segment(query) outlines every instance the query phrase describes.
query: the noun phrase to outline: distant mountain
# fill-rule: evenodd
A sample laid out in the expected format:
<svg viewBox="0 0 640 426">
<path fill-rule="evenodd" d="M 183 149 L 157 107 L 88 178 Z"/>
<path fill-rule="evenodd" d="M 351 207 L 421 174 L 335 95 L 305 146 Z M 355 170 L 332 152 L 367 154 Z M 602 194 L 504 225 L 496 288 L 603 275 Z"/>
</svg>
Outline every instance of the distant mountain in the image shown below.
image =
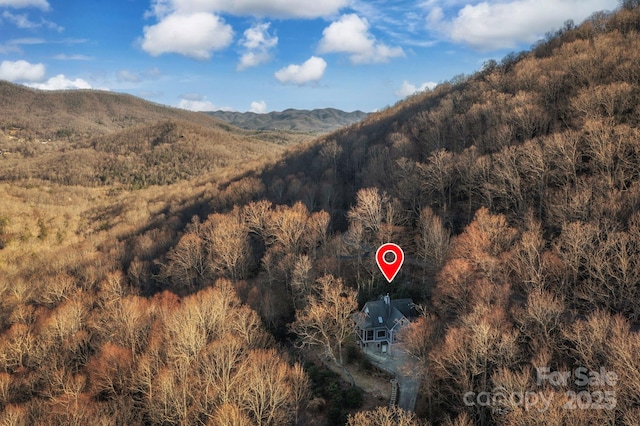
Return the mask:
<svg viewBox="0 0 640 426">
<path fill-rule="evenodd" d="M 88 137 L 106 134 L 134 126 L 153 124 L 162 120 L 179 120 L 211 128 L 228 127 L 224 124 L 205 114 L 170 107 L 150 102 L 131 95 L 106 91 L 82 90 L 42 91 L 0 80 L 0 127 L 4 129 L 13 129 L 24 137 L 55 138 L 57 133 L 72 133 L 77 136 Z"/>
<path fill-rule="evenodd" d="M 254 161 L 261 163 L 279 156 L 288 146 L 313 139 L 314 135 L 282 131 L 260 131 L 240 129 L 209 115 L 156 104 L 130 95 L 96 90 L 40 91 L 0 80 L 0 182 L 35 178 L 61 184 L 96 186 L 116 183 L 129 185 L 133 188 L 172 183 L 211 172 L 222 171 L 225 167 L 241 169 Z"/>
<path fill-rule="evenodd" d="M 207 112 L 207 114 L 241 128 L 252 130 L 279 130 L 318 133 L 326 133 L 359 122 L 369 115 L 363 111 L 346 112 L 332 108 L 308 110 L 287 109 L 281 112 L 272 112 L 264 114 L 259 114 L 251 112 L 240 113 L 240 112 L 219 111 Z"/>
</svg>

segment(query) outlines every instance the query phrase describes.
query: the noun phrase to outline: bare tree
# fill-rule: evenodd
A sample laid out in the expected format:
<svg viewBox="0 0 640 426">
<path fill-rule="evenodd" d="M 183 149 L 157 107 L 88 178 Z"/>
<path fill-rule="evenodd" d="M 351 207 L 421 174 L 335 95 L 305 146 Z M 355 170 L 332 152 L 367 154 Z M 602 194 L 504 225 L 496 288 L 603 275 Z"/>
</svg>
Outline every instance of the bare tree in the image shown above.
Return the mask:
<svg viewBox="0 0 640 426">
<path fill-rule="evenodd" d="M 244 206 L 242 213 L 245 221 L 251 232 L 260 237 L 266 242 L 267 238 L 267 226 L 271 210 L 271 203 L 265 200 L 261 200 L 256 202 L 252 202 Z"/>
<path fill-rule="evenodd" d="M 545 246 L 545 242 L 542 235 L 541 224 L 530 216 L 527 220 L 529 229 L 522 234 L 520 239 L 515 245 L 510 258 L 511 267 L 516 274 L 519 284 L 524 292 L 528 293 L 532 290 L 536 290 L 540 291 L 545 285 L 545 280 L 548 268 L 544 268 L 544 263 L 543 253 Z"/>
<path fill-rule="evenodd" d="M 267 230 L 269 237 L 269 242 L 280 245 L 285 252 L 290 253 L 299 253 L 302 246 L 306 228 L 306 224 L 309 216 L 309 212 L 305 205 L 300 202 L 298 202 L 291 207 L 283 206 L 279 206 L 271 213 L 269 221 L 267 225 Z"/>
<path fill-rule="evenodd" d="M 335 278 L 330 275 L 326 275 L 318 280 L 319 293 L 303 310 L 296 313 L 296 321 L 291 325 L 291 329 L 297 334 L 301 346 L 319 346 L 330 360 L 343 366 L 343 345 L 353 333 L 354 322 L 350 314 L 357 309 L 357 293 L 352 290 L 345 288 L 340 278 Z"/>
<path fill-rule="evenodd" d="M 479 392 L 489 389 L 491 377 L 497 365 L 512 368 L 518 363 L 518 333 L 512 329 L 507 321 L 505 311 L 500 308 L 492 308 L 485 305 L 480 305 L 475 308 L 473 312 L 461 318 L 461 326 L 449 328 L 441 346 L 431 352 L 430 361 L 433 368 L 434 379 L 437 380 L 436 388 L 445 400 L 455 396 L 462 395 L 469 391 Z M 489 424 L 491 412 L 486 407 L 474 406 L 465 408 L 473 416 L 478 424 Z"/>
<path fill-rule="evenodd" d="M 358 222 L 362 224 L 363 229 L 367 235 L 373 235 L 377 234 L 381 227 L 384 219 L 384 209 L 385 205 L 388 201 L 388 197 L 385 193 L 381 194 L 377 188 L 366 188 L 358 191 L 356 198 L 356 205 L 346 214 L 351 222 Z"/>
<path fill-rule="evenodd" d="M 338 145 L 335 139 L 331 139 L 323 144 L 320 150 L 321 157 L 326 159 L 330 164 L 335 175 L 337 171 L 338 157 L 342 154 L 343 150 L 342 146 Z"/>
<path fill-rule="evenodd" d="M 426 164 L 419 164 L 418 169 L 421 175 L 423 184 L 423 189 L 429 198 L 437 202 L 438 206 L 445 212 L 451 203 L 451 190 L 453 186 L 454 171 L 453 154 L 443 149 L 440 149 L 431 154 L 428 159 Z"/>
<path fill-rule="evenodd" d="M 424 263 L 425 274 L 423 276 L 423 283 L 427 274 L 434 274 L 442 268 L 449 250 L 450 238 L 450 232 L 443 226 L 442 221 L 439 216 L 435 215 L 428 206 L 421 211 L 418 223 L 418 233 L 416 236 L 416 242 L 418 249 L 418 255 Z"/>
<path fill-rule="evenodd" d="M 305 302 L 307 297 L 310 293 L 313 282 L 312 262 L 308 255 L 301 255 L 295 260 L 295 264 L 291 276 L 291 289 L 294 306 L 298 308 L 302 306 Z"/>
<path fill-rule="evenodd" d="M 207 221 L 204 237 L 207 243 L 209 249 L 208 262 L 212 270 L 223 273 L 226 277 L 236 280 L 241 279 L 245 276 L 249 265 L 250 251 L 248 236 L 249 228 L 241 216 L 239 211 L 234 211 L 224 215 L 220 214 L 215 214 L 209 217 Z"/>
<path fill-rule="evenodd" d="M 203 283 L 208 276 L 208 270 L 204 240 L 194 233 L 186 233 L 180 240 L 175 248 L 171 250 L 167 256 L 168 263 L 163 269 L 163 275 L 176 284 L 179 291 L 191 290 Z"/>
<path fill-rule="evenodd" d="M 116 300 L 113 307 L 113 316 L 108 318 L 104 318 L 105 324 L 110 330 L 109 336 L 111 340 L 130 350 L 134 361 L 137 354 L 144 351 L 146 341 L 151 324 L 150 304 L 147 299 L 137 296 L 130 296 Z"/>
<path fill-rule="evenodd" d="M 91 385 L 91 389 L 96 397 L 103 398 L 115 398 L 123 394 L 132 387 L 133 379 L 132 371 L 133 359 L 131 352 L 127 349 L 110 343 L 105 343 L 102 347 L 99 355 L 91 359 L 87 366 Z"/>
<path fill-rule="evenodd" d="M 213 426 L 251 426 L 254 424 L 243 410 L 235 404 L 226 403 L 219 406 L 216 410 L 214 414 L 206 425 Z"/>
<path fill-rule="evenodd" d="M 293 404 L 294 416 L 294 424 L 298 424 L 300 412 L 304 407 L 312 395 L 310 387 L 311 383 L 309 378 L 303 368 L 299 363 L 295 363 L 288 374 L 289 377 L 290 391 Z"/>
<path fill-rule="evenodd" d="M 427 426 L 428 423 L 421 422 L 413 412 L 406 411 L 396 406 L 390 407 L 379 407 L 373 410 L 363 411 L 349 415 L 347 422 L 347 426 L 418 426 L 422 425 Z"/>
<path fill-rule="evenodd" d="M 242 363 L 242 368 L 239 372 L 243 385 L 238 394 L 239 404 L 246 410 L 257 425 L 262 426 L 275 426 L 288 423 L 291 419 L 294 409 L 294 403 L 290 385 L 287 379 L 291 368 L 282 360 L 275 350 L 254 350 L 249 353 L 246 362 Z"/>
<path fill-rule="evenodd" d="M 206 393 L 210 395 L 223 404 L 230 403 L 241 387 L 241 379 L 238 375 L 238 370 L 246 355 L 243 353 L 245 348 L 241 340 L 230 333 L 225 335 L 220 339 L 209 344 L 199 360 L 199 368 L 202 372 L 202 376 L 206 384 Z"/>
<path fill-rule="evenodd" d="M 356 263 L 357 284 L 359 291 L 365 282 L 370 294 L 377 275 L 377 269 L 374 263 L 364 260 L 364 255 L 368 252 L 374 251 L 380 244 L 392 241 L 400 229 L 400 225 L 404 219 L 398 201 L 389 197 L 385 192 L 380 193 L 376 187 L 360 189 L 356 196 L 356 203 L 347 214 L 349 221 L 349 228 L 344 242 L 349 254 L 355 257 Z"/>
<path fill-rule="evenodd" d="M 520 332 L 528 339 L 532 354 L 541 352 L 539 351 L 547 350 L 556 353 L 553 351 L 559 351 L 559 336 L 562 330 L 562 316 L 565 311 L 564 301 L 546 290 L 535 289 L 529 294 L 526 305 L 522 310 L 515 310 L 514 316 L 519 326 Z"/>
<path fill-rule="evenodd" d="M 327 240 L 327 235 L 330 219 L 330 214 L 324 211 L 320 211 L 311 214 L 306 222 L 305 231 L 303 238 L 303 243 L 307 252 L 314 254 L 317 247 L 325 244 Z"/>
</svg>

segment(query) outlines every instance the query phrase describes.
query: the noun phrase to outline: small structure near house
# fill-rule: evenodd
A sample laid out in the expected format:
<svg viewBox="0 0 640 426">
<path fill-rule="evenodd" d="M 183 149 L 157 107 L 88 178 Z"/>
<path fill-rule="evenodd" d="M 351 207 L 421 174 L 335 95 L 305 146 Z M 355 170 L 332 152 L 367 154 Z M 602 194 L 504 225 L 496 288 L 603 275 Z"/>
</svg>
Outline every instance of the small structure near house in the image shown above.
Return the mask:
<svg viewBox="0 0 640 426">
<path fill-rule="evenodd" d="M 356 333 L 359 346 L 365 351 L 370 351 L 380 353 L 386 353 L 391 352 L 392 347 L 397 340 L 397 333 L 405 326 L 409 324 L 411 318 L 416 317 L 416 311 L 412 299 L 399 299 L 391 300 L 388 294 L 375 301 L 370 301 L 365 304 L 361 312 L 357 313 L 354 317 L 356 325 Z"/>
</svg>

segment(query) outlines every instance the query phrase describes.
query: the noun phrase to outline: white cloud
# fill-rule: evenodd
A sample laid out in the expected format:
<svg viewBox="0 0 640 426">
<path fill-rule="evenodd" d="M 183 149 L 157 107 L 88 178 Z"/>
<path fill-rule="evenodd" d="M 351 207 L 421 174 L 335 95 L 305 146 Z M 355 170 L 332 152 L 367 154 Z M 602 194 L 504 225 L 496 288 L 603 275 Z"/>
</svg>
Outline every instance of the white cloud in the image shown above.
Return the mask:
<svg viewBox="0 0 640 426">
<path fill-rule="evenodd" d="M 306 18 L 310 19 L 331 16 L 349 4 L 350 0 L 185 0 L 151 0 L 151 7 L 145 14 L 146 18 L 154 17 L 159 21 L 154 25 L 144 27 L 141 45 L 144 50 L 154 56 L 166 53 L 176 53 L 199 59 L 209 59 L 214 51 L 228 47 L 233 37 L 233 29 L 218 16 L 225 14 L 240 16 L 287 18 Z M 237 68 L 242 69 L 260 64 L 269 60 L 268 49 L 276 45 L 277 38 L 269 36 L 263 39 L 250 37 L 254 35 L 249 29 L 249 34 L 245 33 L 245 42 L 251 45 L 256 42 L 262 47 L 248 47 L 241 58 Z M 267 34 L 265 29 L 261 34 Z"/>
<path fill-rule="evenodd" d="M 248 50 L 241 56 L 237 69 L 241 70 L 258 65 L 262 63 L 268 62 L 271 58 L 270 50 L 274 48 L 278 42 L 278 37 L 267 33 L 271 23 L 256 24 L 244 32 L 244 36 L 240 43 Z"/>
<path fill-rule="evenodd" d="M 243 46 L 249 49 L 271 48 L 276 46 L 278 41 L 278 37 L 269 35 L 268 30 L 271 23 L 263 23 L 252 26 L 244 32 L 244 38 L 242 42 Z"/>
<path fill-rule="evenodd" d="M 0 0 L 0 7 L 22 8 L 33 7 L 39 8 L 43 10 L 47 10 L 50 8 L 49 3 L 45 0 Z"/>
<path fill-rule="evenodd" d="M 42 80 L 45 76 L 45 67 L 42 63 L 32 64 L 23 60 L 19 60 L 17 61 L 3 61 L 0 65 L 0 79 L 7 80 L 12 82 L 21 81 L 29 81 L 33 82 Z"/>
<path fill-rule="evenodd" d="M 20 29 L 35 29 L 43 27 L 57 31 L 61 32 L 65 29 L 58 25 L 53 22 L 41 18 L 40 22 L 36 22 L 32 21 L 28 18 L 27 14 L 14 14 L 8 11 L 4 11 L 1 17 L 10 22 Z"/>
<path fill-rule="evenodd" d="M 180 98 L 184 100 L 195 101 L 200 101 L 204 99 L 204 98 L 201 94 L 197 93 L 187 93 L 180 95 Z"/>
<path fill-rule="evenodd" d="M 6 43 L 0 44 L 0 53 L 6 54 L 7 53 L 24 53 L 22 47 L 26 45 L 32 45 L 45 44 L 46 42 L 44 39 L 32 37 L 25 38 L 9 39 Z"/>
<path fill-rule="evenodd" d="M 375 37 L 369 32 L 369 24 L 366 18 L 361 18 L 355 14 L 347 14 L 341 16 L 339 20 L 333 23 L 323 31 L 323 37 L 320 42 L 318 50 L 322 53 L 328 53 L 337 52 L 350 54 L 350 58 L 351 62 L 357 64 L 386 62 L 391 58 L 404 56 L 404 52 L 401 47 L 390 47 L 383 43 L 377 41 Z"/>
<path fill-rule="evenodd" d="M 144 72 L 145 76 L 151 79 L 157 79 L 161 77 L 162 76 L 162 72 L 158 67 L 155 67 L 148 69 Z"/>
<path fill-rule="evenodd" d="M 161 77 L 162 73 L 157 67 L 152 68 L 140 71 L 133 71 L 126 69 L 122 69 L 118 70 L 116 74 L 116 78 L 117 82 L 122 83 L 140 83 L 146 81 L 152 80 L 156 80 Z"/>
<path fill-rule="evenodd" d="M 17 45 L 15 46 L 24 45 L 33 45 L 46 44 L 47 42 L 45 39 L 33 37 L 26 37 L 24 38 L 12 39 L 8 41 L 8 44 Z"/>
<path fill-rule="evenodd" d="M 244 53 L 241 57 L 237 67 L 238 70 L 244 70 L 251 67 L 254 67 L 267 62 L 271 59 L 271 55 L 267 52 L 258 52 L 251 51 Z"/>
<path fill-rule="evenodd" d="M 401 87 L 393 93 L 399 98 L 404 98 L 413 94 L 420 91 L 431 90 L 437 86 L 437 83 L 433 82 L 427 82 L 423 83 L 418 87 L 412 84 L 405 80 L 404 80 Z"/>
<path fill-rule="evenodd" d="M 278 18 L 314 18 L 331 16 L 349 4 L 349 0 L 220 0 L 153 0 L 150 13 L 158 17 L 163 17 L 175 11 L 181 11 L 189 13 L 204 11 L 208 12 L 227 13 L 239 16 L 273 17 Z"/>
<path fill-rule="evenodd" d="M 319 81 L 323 76 L 327 66 L 326 61 L 320 57 L 312 56 L 312 57 L 300 65 L 293 64 L 281 69 L 275 73 L 275 78 L 282 83 L 293 83 L 298 85 L 302 85 L 309 82 Z"/>
<path fill-rule="evenodd" d="M 222 11 L 238 15 L 270 16 L 282 18 L 313 18 L 329 16 L 336 13 L 342 8 L 348 5 L 349 0 L 273 0 L 269 1 L 261 0 L 211 0 L 207 3 L 214 5 Z M 187 0 L 190 1 L 200 1 L 198 0 Z"/>
<path fill-rule="evenodd" d="M 136 73 L 124 69 L 117 71 L 117 77 L 118 81 L 122 82 L 126 82 L 135 83 L 142 81 L 141 80 L 140 76 Z"/>
<path fill-rule="evenodd" d="M 144 28 L 144 38 L 142 42 L 142 49 L 154 56 L 166 53 L 176 53 L 197 59 L 209 59 L 214 51 L 225 49 L 233 40 L 233 29 L 217 16 L 206 12 L 198 12 L 190 14 L 177 13 L 166 16 L 158 24 Z"/>
<path fill-rule="evenodd" d="M 53 55 L 53 59 L 58 60 L 76 60 L 81 61 L 92 60 L 93 58 L 89 56 L 78 54 L 66 55 L 68 54 L 58 54 L 54 56 Z"/>
<path fill-rule="evenodd" d="M 180 108 L 192 111 L 214 111 L 218 109 L 213 103 L 207 100 L 201 100 L 197 101 L 195 100 L 181 99 L 178 104 L 178 108 Z"/>
<path fill-rule="evenodd" d="M 49 78 L 48 80 L 42 83 L 31 83 L 27 85 L 34 88 L 44 90 L 61 90 L 84 89 L 92 89 L 91 85 L 86 81 L 80 78 L 77 78 L 73 80 L 69 79 L 63 74 L 59 74 L 54 77 Z M 109 90 L 107 89 L 100 89 L 103 90 Z"/>
<path fill-rule="evenodd" d="M 198 93 L 188 93 L 180 96 L 180 100 L 177 105 L 178 108 L 199 112 L 202 111 L 215 111 L 220 110 L 227 111 L 231 111 L 232 109 L 228 107 L 221 107 L 217 106 L 206 98 Z"/>
<path fill-rule="evenodd" d="M 266 113 L 267 106 L 265 100 L 260 100 L 262 101 L 255 101 L 251 102 L 250 110 L 248 111 L 258 114 L 262 114 Z"/>
<path fill-rule="evenodd" d="M 138 91 L 137 95 L 143 98 L 150 99 L 163 97 L 164 93 L 163 91 L 143 91 Z"/>
<path fill-rule="evenodd" d="M 427 18 L 427 26 L 431 29 L 441 33 L 454 42 L 466 44 L 473 48 L 483 51 L 506 48 L 515 48 L 518 43 L 532 43 L 538 40 L 547 32 L 555 28 L 560 28 L 566 20 L 572 19 L 577 23 L 581 22 L 597 10 L 612 9 L 616 7 L 618 1 L 612 0 L 522 0 L 500 1 L 492 0 L 478 3 L 474 5 L 468 4 L 459 10 L 457 16 L 446 20 L 444 10 L 438 6 L 432 8 Z M 432 1 L 429 5 L 436 3 Z"/>
<path fill-rule="evenodd" d="M 0 44 L 0 54 L 18 53 L 22 53 L 21 49 L 16 45 L 9 43 L 5 44 Z"/>
</svg>

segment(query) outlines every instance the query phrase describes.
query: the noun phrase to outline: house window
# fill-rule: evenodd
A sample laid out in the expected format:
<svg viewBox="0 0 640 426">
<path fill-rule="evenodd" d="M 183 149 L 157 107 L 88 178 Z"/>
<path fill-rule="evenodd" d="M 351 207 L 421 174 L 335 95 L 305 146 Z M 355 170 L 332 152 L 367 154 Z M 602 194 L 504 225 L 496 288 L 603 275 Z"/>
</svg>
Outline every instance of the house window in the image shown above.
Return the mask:
<svg viewBox="0 0 640 426">
<path fill-rule="evenodd" d="M 386 336 L 386 330 L 378 330 L 376 336 L 378 339 L 387 337 Z"/>
<path fill-rule="evenodd" d="M 364 340 L 368 341 L 373 340 L 373 330 L 366 330 L 366 339 Z"/>
</svg>

